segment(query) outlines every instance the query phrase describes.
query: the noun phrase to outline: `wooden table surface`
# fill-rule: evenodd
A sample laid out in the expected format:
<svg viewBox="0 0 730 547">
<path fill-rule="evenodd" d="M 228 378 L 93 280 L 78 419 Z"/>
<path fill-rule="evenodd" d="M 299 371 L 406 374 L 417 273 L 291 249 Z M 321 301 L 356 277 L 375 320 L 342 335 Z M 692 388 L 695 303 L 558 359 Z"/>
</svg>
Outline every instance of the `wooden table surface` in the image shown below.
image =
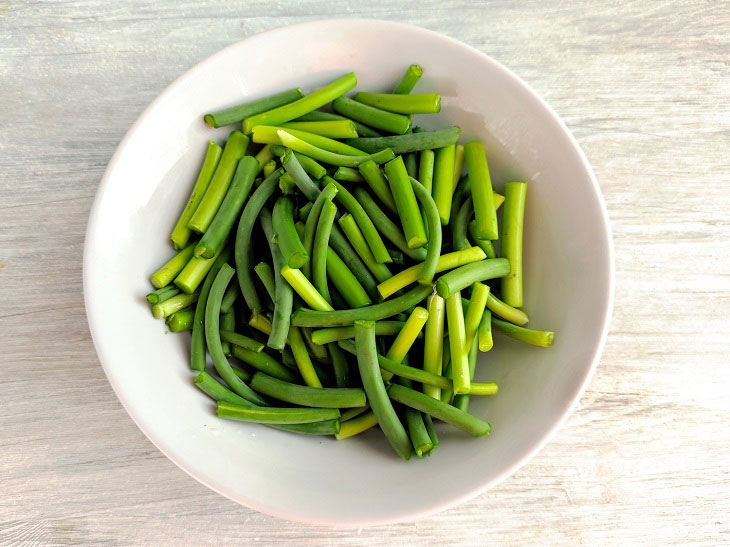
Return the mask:
<svg viewBox="0 0 730 547">
<path fill-rule="evenodd" d="M 302 1 L 48 2 L 0 0 L 0 334 L 0 544 L 233 544 L 479 544 L 714 544 L 730 542 L 730 242 L 730 3 L 719 1 L 625 1 L 589 2 L 495 1 L 350 2 L 323 0 Z M 416 522 L 358 531 L 336 531 L 284 522 L 234 504 L 193 480 L 157 451 L 132 422 L 115 397 L 97 359 L 86 322 L 81 281 L 83 239 L 89 211 L 99 180 L 117 144 L 143 109 L 178 75 L 224 46 L 261 31 L 301 21 L 344 16 L 396 19 L 433 29 L 477 47 L 508 66 L 544 96 L 573 131 L 593 166 L 607 202 L 615 239 L 617 287 L 612 326 L 600 367 L 574 415 L 540 455 L 504 483 L 458 508 Z"/>
</svg>

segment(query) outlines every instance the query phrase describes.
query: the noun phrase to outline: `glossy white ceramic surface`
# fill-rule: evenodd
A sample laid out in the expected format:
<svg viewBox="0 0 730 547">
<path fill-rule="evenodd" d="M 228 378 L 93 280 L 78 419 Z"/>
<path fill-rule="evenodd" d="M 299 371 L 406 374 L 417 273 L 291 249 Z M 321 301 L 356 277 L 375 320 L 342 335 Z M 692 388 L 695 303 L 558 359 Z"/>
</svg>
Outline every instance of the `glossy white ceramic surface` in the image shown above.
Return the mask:
<svg viewBox="0 0 730 547">
<path fill-rule="evenodd" d="M 375 20 L 327 20 L 288 27 L 258 35 L 224 49 L 187 72 L 147 108 L 120 145 L 101 182 L 89 222 L 84 257 L 84 286 L 89 324 L 102 365 L 124 407 L 153 443 L 185 471 L 219 493 L 257 510 L 288 519 L 335 526 L 362 526 L 407 520 L 447 508 L 481 492 L 510 475 L 538 451 L 568 415 L 590 379 L 605 340 L 613 294 L 613 260 L 609 224 L 600 191 L 584 155 L 563 123 L 529 87 L 489 57 L 452 39 L 419 28 Z M 499 191 L 507 180 L 526 180 L 529 184 L 526 218 L 525 263 L 525 306 L 532 328 L 556 330 L 555 344 L 549 350 L 523 345 L 495 333 L 495 350 L 480 357 L 476 380 L 499 382 L 499 396 L 474 398 L 469 410 L 492 423 L 493 434 L 477 440 L 439 423 L 441 445 L 432 458 L 405 463 L 398 459 L 377 430 L 346 441 L 292 435 L 262 427 L 220 420 L 214 416 L 214 404 L 193 386 L 188 363 L 189 336 L 167 333 L 163 323 L 152 319 L 145 301 L 149 274 L 173 253 L 167 239 L 197 173 L 208 139 L 223 141 L 230 128 L 211 130 L 201 121 L 205 112 L 299 85 L 307 92 L 351 70 L 358 74 L 358 89 L 388 91 L 412 62 L 420 63 L 426 71 L 416 91 L 441 93 L 443 108 L 439 116 L 417 116 L 416 123 L 429 129 L 454 124 L 463 127 L 462 142 L 475 138 L 485 140 L 494 184 Z"/>
</svg>

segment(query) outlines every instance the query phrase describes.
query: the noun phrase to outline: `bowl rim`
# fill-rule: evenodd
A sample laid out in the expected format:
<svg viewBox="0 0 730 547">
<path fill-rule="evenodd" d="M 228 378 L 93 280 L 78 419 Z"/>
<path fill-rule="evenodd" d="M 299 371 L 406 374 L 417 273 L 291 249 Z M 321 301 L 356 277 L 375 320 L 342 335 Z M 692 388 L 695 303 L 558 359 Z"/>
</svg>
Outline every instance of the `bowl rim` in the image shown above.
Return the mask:
<svg viewBox="0 0 730 547">
<path fill-rule="evenodd" d="M 279 518 L 314 526 L 323 526 L 333 528 L 355 528 L 408 522 L 435 514 L 464 503 L 507 479 L 539 453 L 558 431 L 573 412 L 595 373 L 607 339 L 615 297 L 615 254 L 611 227 L 605 200 L 587 157 L 574 136 L 565 123 L 550 106 L 533 88 L 505 66 L 485 53 L 450 36 L 415 25 L 380 19 L 356 18 L 328 18 L 281 26 L 248 36 L 225 47 L 195 64 L 172 82 L 145 108 L 127 131 L 115 150 L 100 181 L 90 212 L 85 235 L 83 255 L 83 290 L 87 323 L 99 361 L 118 399 L 130 417 L 152 444 L 177 466 L 194 479 L 219 494 L 250 509 Z M 107 366 L 106 352 L 101 343 L 101 334 L 94 325 L 92 319 L 94 315 L 90 271 L 90 266 L 93 255 L 91 248 L 100 214 L 102 198 L 124 150 L 139 128 L 156 108 L 197 73 L 200 68 L 214 61 L 248 41 L 307 27 L 324 27 L 343 24 L 352 25 L 379 25 L 385 30 L 406 30 L 449 42 L 453 45 L 477 54 L 483 61 L 526 90 L 531 99 L 541 107 L 568 139 L 590 181 L 601 211 L 600 221 L 604 231 L 608 256 L 608 293 L 603 313 L 600 339 L 593 352 L 590 365 L 582 383 L 558 419 L 547 429 L 528 452 L 516 460 L 500 474 L 446 500 L 436 501 L 426 509 L 407 511 L 384 518 L 364 518 L 343 523 L 329 519 L 304 517 L 271 507 L 264 507 L 254 500 L 213 484 L 198 473 L 197 469 L 178 459 L 175 451 L 146 427 L 143 418 L 132 409 Z"/>
</svg>

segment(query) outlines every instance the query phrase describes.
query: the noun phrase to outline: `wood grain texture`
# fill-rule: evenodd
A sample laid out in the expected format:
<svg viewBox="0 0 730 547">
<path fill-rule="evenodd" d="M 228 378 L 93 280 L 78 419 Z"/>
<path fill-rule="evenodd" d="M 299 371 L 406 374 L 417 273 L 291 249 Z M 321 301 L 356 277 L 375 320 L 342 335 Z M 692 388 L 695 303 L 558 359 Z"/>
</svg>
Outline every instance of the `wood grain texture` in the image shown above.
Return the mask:
<svg viewBox="0 0 730 547">
<path fill-rule="evenodd" d="M 717 544 L 730 542 L 729 330 L 730 326 L 730 3 L 713 1 L 495 2 L 404 2 L 283 1 L 58 2 L 0 1 L 0 320 L 3 343 L 0 363 L 0 544 L 228 544 L 232 543 L 372 545 L 471 544 L 527 544 Z M 418 522 L 357 531 L 334 531 L 283 522 L 233 504 L 185 475 L 152 446 L 123 411 L 99 366 L 85 321 L 81 277 L 83 238 L 90 206 L 103 170 L 126 130 L 151 100 L 179 74 L 222 47 L 252 34 L 295 22 L 338 16 L 377 17 L 414 23 L 457 38 L 495 57 L 531 84 L 567 122 L 587 154 L 606 197 L 616 244 L 617 289 L 612 328 L 600 367 L 576 411 L 548 447 L 505 483 L 460 507 Z"/>
</svg>

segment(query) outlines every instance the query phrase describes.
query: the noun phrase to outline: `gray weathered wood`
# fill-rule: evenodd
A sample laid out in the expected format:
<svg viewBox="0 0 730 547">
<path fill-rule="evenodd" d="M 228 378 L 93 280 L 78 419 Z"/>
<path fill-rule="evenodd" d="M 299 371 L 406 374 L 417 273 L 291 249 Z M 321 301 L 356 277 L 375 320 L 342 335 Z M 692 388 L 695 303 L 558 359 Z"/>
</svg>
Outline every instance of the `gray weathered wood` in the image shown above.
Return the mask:
<svg viewBox="0 0 730 547">
<path fill-rule="evenodd" d="M 0 330 L 3 340 L 0 367 L 0 544 L 180 544 L 226 544 L 236 542 L 331 544 L 472 544 L 488 540 L 500 544 L 714 544 L 730 542 L 730 444 L 729 425 L 730 237 L 730 3 L 679 1 L 588 2 L 373 2 L 311 1 L 293 2 L 90 2 L 0 2 Z M 615 236 L 618 284 L 612 329 L 599 370 L 575 414 L 544 452 L 504 484 L 453 510 L 413 523 L 359 531 L 332 531 L 283 522 L 246 509 L 218 496 L 180 471 L 151 445 L 123 411 L 99 367 L 86 324 L 81 289 L 82 244 L 89 208 L 103 170 L 120 139 L 144 107 L 176 76 L 223 46 L 260 31 L 295 22 L 330 16 L 362 16 L 405 20 L 463 40 L 506 64 L 541 93 L 570 126 L 585 150 L 606 196 Z"/>
</svg>

